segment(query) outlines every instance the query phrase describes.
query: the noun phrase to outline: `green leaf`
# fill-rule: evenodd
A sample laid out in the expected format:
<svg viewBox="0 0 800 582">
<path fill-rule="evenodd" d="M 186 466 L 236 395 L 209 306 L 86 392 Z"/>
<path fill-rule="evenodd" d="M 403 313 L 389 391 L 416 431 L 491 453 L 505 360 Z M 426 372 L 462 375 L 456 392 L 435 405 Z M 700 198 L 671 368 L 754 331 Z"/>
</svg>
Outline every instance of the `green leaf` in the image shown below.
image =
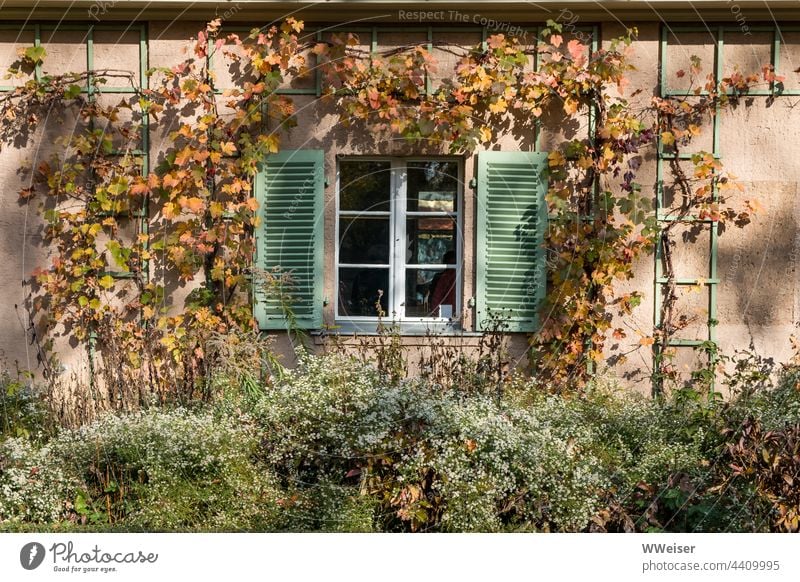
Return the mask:
<svg viewBox="0 0 800 582">
<path fill-rule="evenodd" d="M 111 254 L 115 262 L 123 271 L 128 272 L 130 269 L 129 264 L 129 260 L 132 253 L 132 250 L 128 248 L 123 248 L 118 241 L 112 241 L 107 242 L 106 248 Z"/>
<path fill-rule="evenodd" d="M 107 188 L 110 193 L 117 196 L 125 193 L 128 189 L 128 183 L 127 179 L 121 178 L 115 178 L 112 182 Z"/>
<path fill-rule="evenodd" d="M 80 85 L 73 84 L 66 89 L 63 96 L 67 99 L 74 99 L 80 95 L 82 89 Z"/>
<path fill-rule="evenodd" d="M 42 46 L 32 46 L 25 49 L 24 56 L 29 60 L 35 64 L 39 63 L 43 61 L 47 54 L 45 48 Z"/>
<path fill-rule="evenodd" d="M 114 278 L 110 275 L 106 275 L 99 279 L 98 284 L 105 289 L 109 289 L 113 287 L 115 282 Z"/>
</svg>

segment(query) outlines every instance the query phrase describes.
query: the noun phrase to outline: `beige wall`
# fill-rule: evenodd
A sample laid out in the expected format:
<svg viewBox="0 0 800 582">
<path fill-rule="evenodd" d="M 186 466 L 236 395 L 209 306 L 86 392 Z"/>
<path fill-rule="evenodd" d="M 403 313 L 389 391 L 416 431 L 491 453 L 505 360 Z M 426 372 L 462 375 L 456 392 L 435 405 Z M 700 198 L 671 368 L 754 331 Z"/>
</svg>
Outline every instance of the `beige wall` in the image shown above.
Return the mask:
<svg viewBox="0 0 800 582">
<path fill-rule="evenodd" d="M 800 126 L 796 97 L 783 97 L 769 104 L 765 97 L 756 97 L 722 116 L 721 153 L 726 167 L 739 176 L 748 188 L 747 196 L 759 198 L 765 210 L 743 231 L 730 227 L 719 242 L 718 337 L 726 352 L 753 344 L 761 354 L 785 361 L 789 354 L 788 337 L 795 327 L 798 300 L 796 266 L 800 252 L 799 165 L 796 137 Z M 53 118 L 45 124 L 40 145 L 23 150 L 6 147 L 0 156 L 0 353 L 27 368 L 36 368 L 35 350 L 24 326 L 27 315 L 20 308 L 27 301 L 21 283 L 35 267 L 46 265 L 47 250 L 41 242 L 41 225 L 33 209 L 17 202 L 17 192 L 28 178 L 19 168 L 35 165 L 54 149 L 53 136 L 74 126 L 67 113 L 60 122 Z M 313 148 L 325 150 L 326 200 L 325 229 L 325 296 L 330 300 L 324 312 L 325 322 L 333 325 L 335 300 L 334 258 L 336 155 L 372 155 L 447 154 L 434 148 L 422 152 L 398 140 L 388 141 L 360 130 L 342 127 L 329 109 L 311 96 L 296 96 L 300 124 L 283 139 L 282 147 L 289 149 Z M 636 388 L 646 391 L 651 360 L 649 348 L 636 349 L 641 334 L 653 331 L 654 259 L 649 256 L 636 266 L 636 279 L 620 285 L 620 291 L 641 291 L 646 299 L 631 317 L 614 323 L 626 330 L 627 339 L 609 344 L 608 362 Z M 660 31 L 658 23 L 638 23 L 639 38 L 634 45 L 636 71 L 631 74 L 631 89 L 643 89 L 636 99 L 644 106 L 657 91 L 660 62 L 659 47 Z M 201 22 L 157 21 L 149 23 L 149 66 L 170 66 L 181 60 L 189 38 L 202 26 Z M 468 185 L 475 172 L 476 155 L 463 156 L 465 204 L 463 209 L 464 263 L 463 281 L 464 301 L 474 295 L 474 192 Z M 130 34 L 106 33 L 95 40 L 97 65 L 137 70 L 136 37 Z M 746 72 L 769 59 L 771 35 L 726 35 L 725 62 L 741 63 Z M 59 33 L 46 40 L 52 71 L 82 69 L 87 61 L 81 33 Z M 697 243 L 680 243 L 675 252 L 680 277 L 708 277 L 708 233 L 697 235 Z M 710 67 L 713 40 L 707 33 L 678 36 L 669 51 L 668 74 L 685 66 L 690 54 L 700 54 Z M 557 113 L 548 116 L 541 141 L 543 150 L 567 136 L 586 135 L 587 125 L 565 126 Z M 788 34 L 781 58 L 784 72 L 800 67 L 800 34 Z M 32 39 L 3 31 L 0 35 L 0 62 L 9 63 L 17 45 L 29 45 Z M 706 321 L 706 290 L 687 294 L 679 307 Z M 532 137 L 511 128 L 499 137 L 503 149 L 532 149 Z M 174 120 L 165 119 L 151 129 L 151 157 L 155 163 Z M 638 176 L 644 191 L 655 192 L 655 152 L 644 151 L 645 163 Z M 480 41 L 480 32 L 435 33 L 434 39 L 470 46 Z M 525 363 L 526 336 L 511 337 L 511 361 Z M 414 41 L 412 33 L 379 35 L 379 45 L 383 48 Z M 601 25 L 603 42 L 622 33 L 623 27 L 616 22 Z M 707 328 L 697 323 L 681 333 L 687 338 L 703 338 Z M 178 306 L 188 289 L 172 284 L 171 299 Z M 411 352 L 424 345 L 424 338 L 405 338 Z M 799 76 L 790 74 L 785 86 L 797 89 Z M 287 342 L 278 342 L 288 362 L 292 356 Z M 67 346 L 61 354 L 67 363 L 76 357 Z M 442 60 L 454 60 L 446 51 L 435 49 Z M 625 362 L 618 362 L 618 354 L 628 351 Z M 474 329 L 468 313 L 467 329 Z"/>
</svg>

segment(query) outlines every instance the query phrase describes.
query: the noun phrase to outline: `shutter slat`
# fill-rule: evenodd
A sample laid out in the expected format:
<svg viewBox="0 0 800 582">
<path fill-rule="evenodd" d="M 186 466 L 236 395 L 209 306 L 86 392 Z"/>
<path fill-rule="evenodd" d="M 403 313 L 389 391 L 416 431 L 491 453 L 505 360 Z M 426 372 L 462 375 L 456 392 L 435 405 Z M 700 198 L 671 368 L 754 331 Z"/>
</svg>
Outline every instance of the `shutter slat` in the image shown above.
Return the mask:
<svg viewBox="0 0 800 582">
<path fill-rule="evenodd" d="M 293 286 L 287 291 L 292 298 L 291 307 L 299 327 L 308 329 L 322 327 L 322 315 L 324 155 L 321 150 L 297 150 L 281 152 L 267 157 L 257 177 L 256 189 L 262 221 L 256 233 L 257 267 L 270 273 L 276 268 L 292 274 Z M 267 296 L 263 289 L 255 289 L 255 315 L 261 329 L 287 329 L 287 320 L 279 298 Z"/>
<path fill-rule="evenodd" d="M 476 297 L 478 326 L 482 330 L 491 311 L 497 313 L 506 320 L 510 331 L 531 332 L 538 330 L 538 308 L 546 292 L 545 256 L 543 246 L 547 217 L 545 200 L 546 184 L 547 154 L 538 152 L 490 152 L 480 152 L 478 162 L 478 199 L 477 280 Z"/>
</svg>

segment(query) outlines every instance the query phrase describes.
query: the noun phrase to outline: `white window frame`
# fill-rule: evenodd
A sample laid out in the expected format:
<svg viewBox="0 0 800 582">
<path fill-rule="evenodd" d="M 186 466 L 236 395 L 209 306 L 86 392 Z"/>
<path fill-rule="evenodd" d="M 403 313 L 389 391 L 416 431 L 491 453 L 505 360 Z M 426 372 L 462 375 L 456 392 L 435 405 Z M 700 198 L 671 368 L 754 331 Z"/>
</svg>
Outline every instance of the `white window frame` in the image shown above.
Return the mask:
<svg viewBox="0 0 800 582">
<path fill-rule="evenodd" d="M 336 324 L 344 331 L 364 330 L 366 325 L 379 322 L 378 316 L 363 316 L 343 315 L 339 313 L 340 300 L 339 273 L 341 267 L 364 268 L 388 267 L 390 288 L 385 291 L 387 295 L 387 315 L 382 319 L 384 323 L 398 322 L 404 331 L 426 331 L 430 329 L 461 329 L 461 315 L 463 307 L 463 250 L 464 166 L 462 158 L 443 156 L 416 156 L 404 157 L 348 155 L 337 157 L 336 171 L 335 222 L 335 285 L 334 312 Z M 457 202 L 455 212 L 407 211 L 407 168 L 409 163 L 430 161 L 456 162 L 457 166 Z M 341 175 L 341 163 L 348 161 L 381 161 L 390 163 L 390 201 L 388 213 L 384 211 L 342 211 L 340 207 Z M 443 269 L 456 267 L 455 303 L 452 318 L 434 317 L 407 317 L 405 311 L 405 276 L 407 267 L 423 269 Z M 361 216 L 388 216 L 390 224 L 390 249 L 389 264 L 340 263 L 340 219 Z M 408 218 L 449 217 L 456 219 L 456 264 L 424 264 L 406 263 L 406 244 L 398 244 L 406 239 L 406 222 Z"/>
</svg>

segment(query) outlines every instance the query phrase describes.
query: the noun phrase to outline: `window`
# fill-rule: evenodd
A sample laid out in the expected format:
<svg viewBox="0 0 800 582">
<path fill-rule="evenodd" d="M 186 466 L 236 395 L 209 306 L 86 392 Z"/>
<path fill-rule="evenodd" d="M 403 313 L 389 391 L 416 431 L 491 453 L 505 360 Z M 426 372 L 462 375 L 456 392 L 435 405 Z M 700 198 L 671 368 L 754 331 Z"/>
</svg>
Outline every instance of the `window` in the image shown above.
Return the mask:
<svg viewBox="0 0 800 582">
<path fill-rule="evenodd" d="M 343 158 L 338 165 L 336 208 L 325 207 L 325 155 L 321 150 L 284 150 L 265 159 L 254 182 L 261 221 L 256 230 L 255 266 L 266 272 L 291 272 L 292 284 L 286 291 L 291 298 L 292 318 L 287 317 L 283 297 L 268 296 L 258 286 L 254 291 L 254 314 L 262 330 L 280 330 L 295 326 L 311 330 L 321 330 L 329 313 L 343 332 L 353 332 L 359 323 L 375 322 L 381 311 L 387 319 L 401 321 L 404 333 L 418 333 L 432 327 L 445 331 L 462 325 L 463 201 L 463 165 L 455 159 Z M 475 233 L 474 246 L 475 300 L 469 304 L 476 332 L 492 328 L 492 313 L 502 316 L 507 331 L 531 333 L 540 329 L 538 314 L 547 283 L 544 241 L 547 228 L 547 152 L 485 151 L 478 153 L 475 178 Z M 327 309 L 325 258 L 335 251 L 335 297 Z M 336 213 L 335 250 L 324 233 L 326 212 Z"/>
<path fill-rule="evenodd" d="M 462 243 L 460 215 L 462 197 L 460 161 L 450 159 L 379 159 L 352 158 L 340 160 L 338 167 L 336 278 L 336 316 L 339 321 L 372 321 L 380 316 L 403 322 L 446 323 L 459 319 L 461 311 L 461 263 Z"/>
</svg>

